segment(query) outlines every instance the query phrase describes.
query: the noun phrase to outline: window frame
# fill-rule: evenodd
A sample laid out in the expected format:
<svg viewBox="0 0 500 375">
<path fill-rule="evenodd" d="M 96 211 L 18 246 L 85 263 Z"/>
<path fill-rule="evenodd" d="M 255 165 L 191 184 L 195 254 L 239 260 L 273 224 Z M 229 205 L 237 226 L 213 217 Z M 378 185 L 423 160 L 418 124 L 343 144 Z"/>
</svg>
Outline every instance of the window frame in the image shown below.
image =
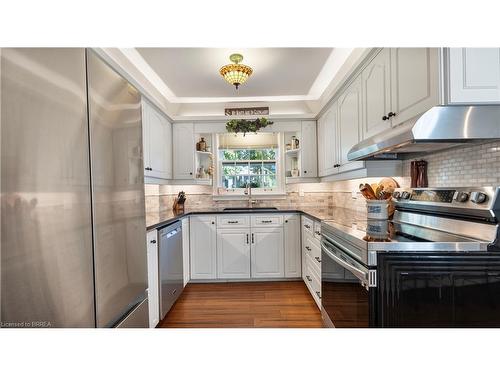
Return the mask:
<svg viewBox="0 0 500 375">
<path fill-rule="evenodd" d="M 216 137 L 216 147 L 214 155 L 217 168 L 216 169 L 216 176 L 214 176 L 214 196 L 224 197 L 225 196 L 233 196 L 248 197 L 245 194 L 246 188 L 225 188 L 223 185 L 223 180 L 222 165 L 223 161 L 228 161 L 236 163 L 241 162 L 249 165 L 253 162 L 259 163 L 274 162 L 276 169 L 276 187 L 270 188 L 252 188 L 252 195 L 258 196 L 275 195 L 285 195 L 285 178 L 282 164 L 284 156 L 283 152 L 282 141 L 283 137 L 281 133 L 277 133 L 277 138 L 278 144 L 276 150 L 275 160 L 225 160 L 220 157 L 219 140 L 219 133 Z M 252 148 L 241 148 L 237 150 L 252 150 Z M 258 176 L 266 176 L 265 174 L 257 175 Z M 249 173 L 248 175 L 253 175 Z"/>
</svg>

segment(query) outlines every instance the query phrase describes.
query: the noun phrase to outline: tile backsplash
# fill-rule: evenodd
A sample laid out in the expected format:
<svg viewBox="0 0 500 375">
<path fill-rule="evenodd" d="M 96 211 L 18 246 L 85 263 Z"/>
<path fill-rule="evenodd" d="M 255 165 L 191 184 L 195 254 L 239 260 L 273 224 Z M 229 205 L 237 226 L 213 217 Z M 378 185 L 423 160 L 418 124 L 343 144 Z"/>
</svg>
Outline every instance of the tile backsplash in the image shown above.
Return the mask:
<svg viewBox="0 0 500 375">
<path fill-rule="evenodd" d="M 424 156 L 421 158 L 428 161 L 428 179 L 430 187 L 449 187 L 467 186 L 500 185 L 500 140 L 492 143 L 460 147 Z M 359 182 L 375 183 L 380 178 L 367 178 L 363 179 L 321 183 L 287 185 L 287 196 L 281 199 L 259 200 L 255 206 L 294 207 L 298 208 L 315 207 L 342 207 L 360 210 L 365 209 L 365 200 L 358 191 Z M 208 186 L 152 185 L 145 185 L 146 205 L 146 212 L 170 210 L 178 191 L 184 190 L 187 195 L 186 208 L 190 209 L 214 207 L 239 206 L 245 205 L 246 201 L 238 200 L 214 200 L 212 196 L 212 188 Z M 402 187 L 409 186 L 410 178 L 410 160 L 403 163 L 403 176 L 394 177 Z"/>
<path fill-rule="evenodd" d="M 426 155 L 421 158 L 428 162 L 428 180 L 429 186 L 434 187 L 485 186 L 493 185 L 494 186 L 500 185 L 500 140 L 495 142 L 455 148 L 432 154 Z M 406 178 L 410 176 L 410 161 L 406 161 L 403 166 L 403 174 Z"/>
</svg>

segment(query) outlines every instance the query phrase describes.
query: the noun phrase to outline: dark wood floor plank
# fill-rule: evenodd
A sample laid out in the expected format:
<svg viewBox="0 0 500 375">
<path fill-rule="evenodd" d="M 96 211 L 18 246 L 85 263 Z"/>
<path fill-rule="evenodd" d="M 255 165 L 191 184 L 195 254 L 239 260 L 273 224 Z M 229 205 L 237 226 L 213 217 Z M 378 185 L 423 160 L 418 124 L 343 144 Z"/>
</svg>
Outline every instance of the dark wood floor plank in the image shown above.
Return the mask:
<svg viewBox="0 0 500 375">
<path fill-rule="evenodd" d="M 322 327 L 321 314 L 303 281 L 284 281 L 278 282 L 200 283 L 189 283 L 181 296 L 162 322 L 157 326 L 163 328 L 249 328 L 253 327 L 264 328 L 317 328 Z"/>
</svg>

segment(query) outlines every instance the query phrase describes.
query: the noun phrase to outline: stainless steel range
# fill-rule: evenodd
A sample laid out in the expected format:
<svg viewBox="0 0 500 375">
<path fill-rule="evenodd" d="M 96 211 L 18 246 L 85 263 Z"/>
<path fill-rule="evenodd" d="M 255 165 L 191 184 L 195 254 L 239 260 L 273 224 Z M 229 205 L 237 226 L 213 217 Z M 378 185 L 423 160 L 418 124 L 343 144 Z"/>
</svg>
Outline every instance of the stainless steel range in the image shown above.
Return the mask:
<svg viewBox="0 0 500 375">
<path fill-rule="evenodd" d="M 500 255 L 498 251 L 500 204 L 500 188 L 488 187 L 397 189 L 393 195 L 395 210 L 392 220 L 357 220 L 351 224 L 334 220 L 322 222 L 322 313 L 326 325 L 340 327 L 396 326 L 500 326 L 500 316 L 493 318 L 500 310 L 500 300 Z M 465 317 L 474 310 L 474 319 Z"/>
</svg>

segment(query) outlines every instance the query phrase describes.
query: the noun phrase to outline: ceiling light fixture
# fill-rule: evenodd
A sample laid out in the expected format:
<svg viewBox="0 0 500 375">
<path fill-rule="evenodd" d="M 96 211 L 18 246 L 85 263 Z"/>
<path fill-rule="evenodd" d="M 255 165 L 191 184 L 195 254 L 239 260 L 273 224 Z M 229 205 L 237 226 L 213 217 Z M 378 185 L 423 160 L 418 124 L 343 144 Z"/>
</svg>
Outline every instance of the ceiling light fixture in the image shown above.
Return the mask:
<svg viewBox="0 0 500 375">
<path fill-rule="evenodd" d="M 235 86 L 236 89 L 238 89 L 239 85 L 244 83 L 252 73 L 254 71 L 248 66 L 239 63 L 243 60 L 243 56 L 240 54 L 232 54 L 229 58 L 233 63 L 221 67 L 219 71 L 223 78 L 229 83 Z"/>
</svg>

